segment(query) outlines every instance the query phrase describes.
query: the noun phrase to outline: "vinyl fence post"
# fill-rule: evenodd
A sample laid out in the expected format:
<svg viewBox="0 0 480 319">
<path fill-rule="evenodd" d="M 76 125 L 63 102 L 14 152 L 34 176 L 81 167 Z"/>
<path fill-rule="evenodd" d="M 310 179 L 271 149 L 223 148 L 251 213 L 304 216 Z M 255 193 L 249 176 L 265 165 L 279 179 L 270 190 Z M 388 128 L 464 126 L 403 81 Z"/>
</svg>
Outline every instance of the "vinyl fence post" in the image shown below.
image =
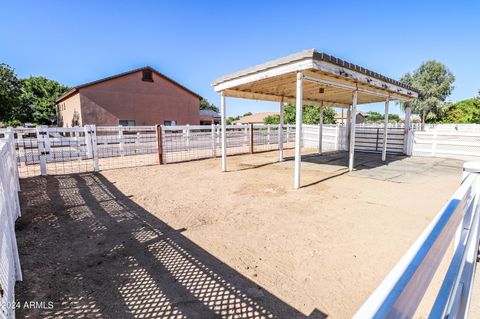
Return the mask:
<svg viewBox="0 0 480 319">
<path fill-rule="evenodd" d="M 254 152 L 254 134 L 253 128 L 254 130 L 253 123 L 249 123 L 249 129 L 250 137 L 249 142 L 250 142 L 249 146 L 250 150 L 250 154 L 253 154 Z"/>
<path fill-rule="evenodd" d="M 156 125 L 156 134 L 158 155 L 159 163 L 160 165 L 164 164 L 163 157 L 163 138 L 162 129 L 161 125 Z"/>
<path fill-rule="evenodd" d="M 123 130 L 123 126 L 118 126 L 118 130 L 119 148 L 119 152 L 122 157 L 124 156 L 124 145 Z"/>
<path fill-rule="evenodd" d="M 86 152 L 87 158 L 93 158 L 92 147 L 92 142 L 90 136 L 90 125 L 84 125 L 84 132 L 85 138 Z"/>
<path fill-rule="evenodd" d="M 186 141 L 186 145 L 188 151 L 190 147 L 190 129 L 189 124 L 186 124 L 186 129 L 184 130 Z"/>
<path fill-rule="evenodd" d="M 215 128 L 215 124 L 211 124 L 211 135 L 212 153 L 212 157 L 215 158 L 216 156 L 216 136 L 215 132 L 216 132 Z"/>
<path fill-rule="evenodd" d="M 46 160 L 47 152 L 45 143 L 46 143 L 45 135 L 49 134 L 48 133 L 45 127 L 36 127 L 37 142 L 40 164 L 41 175 L 46 177 L 47 173 L 47 169 Z"/>
<path fill-rule="evenodd" d="M 8 137 L 8 141 L 10 144 L 12 156 L 14 160 L 14 170 L 16 187 L 17 191 L 20 191 L 19 175 L 18 166 L 17 155 L 16 150 L 16 146 L 15 135 L 14 137 L 15 132 L 13 128 L 9 127 L 10 128 L 7 128 Z M 18 216 L 20 216 L 20 206 L 18 206 Z"/>
<path fill-rule="evenodd" d="M 94 125 L 90 125 L 90 134 L 92 147 L 93 161 L 93 167 L 95 172 L 98 172 L 99 170 L 99 164 L 97 148 L 97 143 L 96 126 Z"/>
</svg>

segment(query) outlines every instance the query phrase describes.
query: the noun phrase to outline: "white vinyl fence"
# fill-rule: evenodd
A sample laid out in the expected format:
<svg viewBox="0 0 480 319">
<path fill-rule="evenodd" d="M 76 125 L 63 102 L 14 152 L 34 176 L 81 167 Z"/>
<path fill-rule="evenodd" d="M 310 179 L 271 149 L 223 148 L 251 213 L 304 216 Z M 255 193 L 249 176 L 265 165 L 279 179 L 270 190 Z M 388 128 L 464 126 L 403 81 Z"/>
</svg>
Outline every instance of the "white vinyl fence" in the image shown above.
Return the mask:
<svg viewBox="0 0 480 319">
<path fill-rule="evenodd" d="M 14 222 L 20 215 L 20 208 L 18 195 L 19 187 L 18 173 L 15 156 L 15 149 L 13 137 L 13 132 L 6 132 L 0 142 L 0 318 L 14 318 L 14 311 L 13 309 L 15 281 L 22 280 L 22 277 L 15 234 Z"/>
<path fill-rule="evenodd" d="M 25 177 L 50 174 L 64 174 L 157 164 L 161 163 L 170 163 L 216 157 L 221 155 L 221 142 L 220 125 L 170 126 L 140 126 L 124 127 L 120 126 L 98 127 L 88 124 L 84 127 L 64 128 L 53 128 L 43 127 L 14 129 L 16 150 L 20 177 Z M 387 152 L 394 154 L 406 154 L 416 156 L 428 156 L 472 159 L 480 156 L 480 125 L 473 124 L 463 125 L 427 125 L 424 132 L 413 130 L 406 136 L 403 124 L 388 124 Z M 280 134 L 279 125 L 229 125 L 227 129 L 227 155 L 253 153 L 278 149 Z M 356 126 L 355 151 L 381 152 L 383 144 L 383 125 L 369 125 L 361 124 Z M 346 126 L 341 124 L 331 125 L 324 124 L 322 138 L 322 151 L 339 151 L 348 149 L 348 136 Z M 319 125 L 303 125 L 302 142 L 304 147 L 319 149 Z M 295 125 L 285 125 L 282 132 L 283 136 L 284 148 L 294 147 Z M 6 129 L 0 129 L 0 140 L 6 133 Z"/>
<path fill-rule="evenodd" d="M 417 240 L 355 315 L 354 319 L 375 318 L 412 318 L 430 285 L 433 278 L 449 247 L 453 242 L 454 250 L 453 255 L 449 259 L 450 263 L 442 284 L 428 318 L 466 318 L 472 292 L 472 286 L 476 268 L 479 243 L 479 229 L 480 211 L 479 207 L 480 189 L 480 162 L 471 162 L 464 165 L 464 179 L 461 185 L 444 207 Z"/>
<path fill-rule="evenodd" d="M 469 131 L 455 131 L 445 130 L 440 127 L 438 129 L 421 132 L 420 131 L 414 132 L 412 151 L 412 156 L 425 156 L 451 158 L 464 159 L 464 160 L 473 159 L 478 159 L 480 156 L 480 130 L 477 133 Z"/>
</svg>

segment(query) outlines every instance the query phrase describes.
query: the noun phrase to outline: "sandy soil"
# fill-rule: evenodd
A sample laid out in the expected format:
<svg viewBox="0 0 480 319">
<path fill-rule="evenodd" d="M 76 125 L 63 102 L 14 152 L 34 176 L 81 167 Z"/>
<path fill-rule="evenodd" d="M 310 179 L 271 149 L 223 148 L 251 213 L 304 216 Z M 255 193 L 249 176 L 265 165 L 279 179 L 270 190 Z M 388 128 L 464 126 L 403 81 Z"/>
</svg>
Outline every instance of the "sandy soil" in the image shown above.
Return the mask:
<svg viewBox="0 0 480 319">
<path fill-rule="evenodd" d="M 350 318 L 423 230 L 458 186 L 461 175 L 461 161 L 409 158 L 392 162 L 386 167 L 371 163 L 368 159 L 351 174 L 333 163 L 305 163 L 301 182 L 308 187 L 292 190 L 293 179 L 292 162 L 270 164 L 278 158 L 277 152 L 229 157 L 229 173 L 219 172 L 219 158 L 185 163 L 105 171 L 100 174 L 83 174 L 22 180 L 22 206 L 24 215 L 18 224 L 19 245 L 26 279 L 17 290 L 17 299 L 52 298 L 56 309 L 48 311 L 20 310 L 19 317 L 76 317 L 90 313 L 94 317 L 115 317 L 192 318 L 240 317 L 245 318 Z M 228 296 L 226 303 L 215 304 L 215 296 Z M 203 290 L 198 290 L 197 277 L 204 278 Z M 189 274 L 182 273 L 182 267 L 192 270 Z M 46 277 L 38 278 L 39 269 Z"/>
</svg>

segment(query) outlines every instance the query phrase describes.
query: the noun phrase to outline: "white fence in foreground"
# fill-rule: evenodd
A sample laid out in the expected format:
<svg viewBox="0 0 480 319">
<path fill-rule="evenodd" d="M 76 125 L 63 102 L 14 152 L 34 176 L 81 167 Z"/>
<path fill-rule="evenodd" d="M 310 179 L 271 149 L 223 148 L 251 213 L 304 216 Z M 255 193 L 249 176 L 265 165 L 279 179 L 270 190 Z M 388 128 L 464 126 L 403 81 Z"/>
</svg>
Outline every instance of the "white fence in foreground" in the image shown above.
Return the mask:
<svg viewBox="0 0 480 319">
<path fill-rule="evenodd" d="M 429 318 L 465 318 L 468 312 L 472 290 L 472 285 L 476 268 L 479 244 L 479 226 L 480 212 L 479 208 L 480 182 L 480 162 L 472 162 L 464 164 L 464 180 L 458 190 L 389 274 L 353 318 L 359 319 L 370 318 L 412 318 L 432 280 L 449 246 L 454 242 L 454 253 L 441 287 L 430 313 Z"/>
<path fill-rule="evenodd" d="M 13 309 L 15 281 L 23 279 L 22 278 L 16 241 L 14 224 L 16 219 L 20 216 L 20 208 L 18 196 L 19 186 L 18 174 L 15 156 L 15 150 L 13 140 L 13 132 L 9 132 L 3 141 L 0 141 L 0 318 L 14 318 L 14 311 Z"/>
</svg>

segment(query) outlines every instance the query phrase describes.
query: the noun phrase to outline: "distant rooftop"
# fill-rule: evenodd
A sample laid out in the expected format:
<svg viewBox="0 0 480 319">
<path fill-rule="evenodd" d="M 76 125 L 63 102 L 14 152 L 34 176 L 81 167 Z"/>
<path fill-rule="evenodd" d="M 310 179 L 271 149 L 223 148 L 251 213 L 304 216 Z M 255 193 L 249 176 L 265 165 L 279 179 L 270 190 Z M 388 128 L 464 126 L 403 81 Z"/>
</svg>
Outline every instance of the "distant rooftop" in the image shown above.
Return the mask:
<svg viewBox="0 0 480 319">
<path fill-rule="evenodd" d="M 200 116 L 209 116 L 216 117 L 220 118 L 221 116 L 220 114 L 212 110 L 206 109 L 201 109 L 200 112 Z"/>
</svg>

